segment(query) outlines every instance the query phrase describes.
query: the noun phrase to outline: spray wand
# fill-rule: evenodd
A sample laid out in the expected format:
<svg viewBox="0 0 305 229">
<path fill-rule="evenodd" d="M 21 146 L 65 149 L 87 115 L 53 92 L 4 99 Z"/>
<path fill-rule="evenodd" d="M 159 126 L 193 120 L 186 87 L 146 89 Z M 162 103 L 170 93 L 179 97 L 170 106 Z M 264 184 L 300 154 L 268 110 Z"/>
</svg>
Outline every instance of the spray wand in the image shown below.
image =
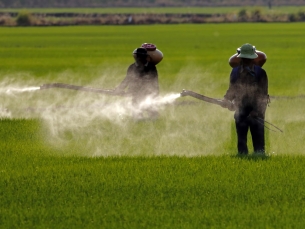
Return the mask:
<svg viewBox="0 0 305 229">
<path fill-rule="evenodd" d="M 206 102 L 222 106 L 227 108 L 231 111 L 234 111 L 235 109 L 234 104 L 232 102 L 208 97 L 201 94 L 199 94 L 195 92 L 183 89 L 181 93 L 180 94 L 181 97 L 188 96 L 194 97 L 194 98 L 205 101 Z"/>
<path fill-rule="evenodd" d="M 200 100 L 202 100 L 209 103 L 220 105 L 221 107 L 225 107 L 229 109 L 231 111 L 235 111 L 236 108 L 235 107 L 233 103 L 229 101 L 226 101 L 218 99 L 212 98 L 196 93 L 195 92 L 183 89 L 181 93 L 180 94 L 181 97 L 188 96 L 190 96 Z M 255 117 L 255 119 L 259 124 L 264 125 L 264 127 L 272 131 L 276 132 L 277 131 L 270 128 L 265 124 L 267 124 L 277 129 L 278 131 L 283 132 L 282 130 L 271 123 L 265 120 L 258 117 Z"/>
<path fill-rule="evenodd" d="M 118 92 L 114 90 L 108 89 L 102 89 L 87 87 L 73 85 L 60 83 L 53 83 L 51 84 L 44 84 L 41 86 L 40 87 L 41 90 L 53 88 L 62 88 L 67 89 L 84 91 L 97 93 L 111 95 L 125 96 L 129 96 L 131 94 L 123 92 Z"/>
</svg>

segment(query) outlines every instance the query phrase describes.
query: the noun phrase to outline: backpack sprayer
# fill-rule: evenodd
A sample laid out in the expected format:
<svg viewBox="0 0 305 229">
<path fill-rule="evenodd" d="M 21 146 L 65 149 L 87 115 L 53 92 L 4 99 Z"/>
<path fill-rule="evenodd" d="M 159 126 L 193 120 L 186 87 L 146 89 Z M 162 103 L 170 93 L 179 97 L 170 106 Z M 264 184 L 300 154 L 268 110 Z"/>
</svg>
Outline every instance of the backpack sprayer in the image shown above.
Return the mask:
<svg viewBox="0 0 305 229">
<path fill-rule="evenodd" d="M 265 63 L 267 59 L 267 55 L 263 52 L 258 50 L 256 50 L 255 46 L 252 47 L 254 48 L 256 55 L 257 53 L 257 58 L 253 59 L 254 64 L 259 66 L 262 67 Z M 236 53 L 229 58 L 229 65 L 233 68 L 239 66 L 241 62 L 241 58 L 236 57 L 240 54 L 240 48 L 237 48 Z"/>
</svg>

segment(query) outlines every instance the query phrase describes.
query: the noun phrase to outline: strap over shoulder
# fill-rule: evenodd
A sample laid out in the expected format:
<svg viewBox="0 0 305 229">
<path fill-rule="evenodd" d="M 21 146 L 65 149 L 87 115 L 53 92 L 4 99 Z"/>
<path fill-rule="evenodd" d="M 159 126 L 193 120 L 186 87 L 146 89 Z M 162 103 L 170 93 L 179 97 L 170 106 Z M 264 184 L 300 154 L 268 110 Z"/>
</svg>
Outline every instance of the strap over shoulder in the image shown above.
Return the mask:
<svg viewBox="0 0 305 229">
<path fill-rule="evenodd" d="M 231 72 L 230 79 L 230 83 L 232 83 L 236 82 L 239 76 L 239 72 L 240 66 L 233 68 Z"/>
<path fill-rule="evenodd" d="M 236 82 L 240 75 L 240 66 L 236 66 L 238 67 L 233 68 L 231 72 L 230 78 L 230 82 L 232 83 Z M 256 77 L 258 81 L 259 79 L 259 78 L 262 74 L 263 70 L 264 71 L 260 66 L 256 65 L 254 65 L 254 72 L 254 74 L 255 72 L 254 77 Z M 253 74 L 253 71 L 251 71 L 252 72 Z"/>
</svg>

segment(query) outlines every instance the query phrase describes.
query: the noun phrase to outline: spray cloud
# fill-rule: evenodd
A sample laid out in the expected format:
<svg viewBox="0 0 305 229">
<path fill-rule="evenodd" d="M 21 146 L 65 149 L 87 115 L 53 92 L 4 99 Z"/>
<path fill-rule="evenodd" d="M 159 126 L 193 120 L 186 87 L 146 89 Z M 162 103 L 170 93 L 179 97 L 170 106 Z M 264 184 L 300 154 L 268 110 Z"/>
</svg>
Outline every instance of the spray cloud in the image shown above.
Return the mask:
<svg viewBox="0 0 305 229">
<path fill-rule="evenodd" d="M 148 97 L 135 107 L 130 97 L 111 96 L 93 93 L 54 88 L 46 90 L 40 90 L 39 85 L 43 85 L 45 81 L 34 79 L 28 75 L 26 79 L 12 76 L 4 77 L 0 82 L 0 117 L 12 119 L 24 118 L 29 119 L 40 119 L 44 124 L 44 128 L 47 128 L 47 142 L 55 146 L 70 146 L 76 142 L 85 142 L 87 149 L 96 153 L 89 153 L 97 156 L 104 155 L 105 147 L 100 145 L 100 139 L 107 138 L 108 135 L 115 136 L 119 131 L 120 135 L 116 137 L 122 139 L 128 137 L 130 131 L 130 127 L 134 124 L 133 116 L 135 112 L 141 112 L 150 107 L 160 111 L 164 110 L 167 105 L 174 103 L 175 100 L 180 97 L 180 93 L 168 93 L 155 98 Z M 101 85 L 104 80 L 103 78 L 88 83 L 89 86 L 94 85 Z M 112 155 L 115 148 L 115 144 L 111 144 L 113 149 L 108 149 L 106 155 Z M 122 149 L 117 149 L 117 151 L 122 151 Z M 114 154 L 122 154 L 118 152 Z"/>
</svg>

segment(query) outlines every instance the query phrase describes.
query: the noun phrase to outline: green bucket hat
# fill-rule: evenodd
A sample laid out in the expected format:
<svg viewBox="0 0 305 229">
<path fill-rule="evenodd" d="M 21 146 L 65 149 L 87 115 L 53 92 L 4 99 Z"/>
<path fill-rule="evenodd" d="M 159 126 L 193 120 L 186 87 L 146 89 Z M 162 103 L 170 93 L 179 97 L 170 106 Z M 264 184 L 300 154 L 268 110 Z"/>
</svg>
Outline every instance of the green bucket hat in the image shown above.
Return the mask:
<svg viewBox="0 0 305 229">
<path fill-rule="evenodd" d="M 242 45 L 240 49 L 240 54 L 236 57 L 241 58 L 254 59 L 258 57 L 259 56 L 255 53 L 255 49 L 253 45 L 252 47 L 252 45 L 247 43 L 247 44 Z"/>
</svg>

